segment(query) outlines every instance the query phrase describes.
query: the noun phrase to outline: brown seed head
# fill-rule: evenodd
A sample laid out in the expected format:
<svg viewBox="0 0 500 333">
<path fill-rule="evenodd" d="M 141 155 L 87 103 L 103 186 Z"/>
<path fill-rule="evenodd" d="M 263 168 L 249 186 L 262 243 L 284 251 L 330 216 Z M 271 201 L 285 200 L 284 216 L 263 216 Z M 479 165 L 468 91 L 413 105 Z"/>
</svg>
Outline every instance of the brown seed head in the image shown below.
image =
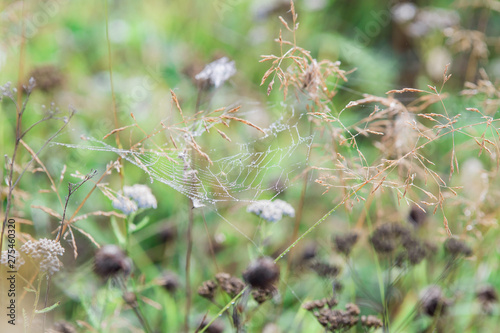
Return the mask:
<svg viewBox="0 0 500 333">
<path fill-rule="evenodd" d="M 247 268 L 243 273 L 243 277 L 246 282 L 253 288 L 267 289 L 271 289 L 273 285 L 278 279 L 280 274 L 280 270 L 279 266 L 275 263 L 273 259 L 269 257 L 261 257 L 250 264 Z"/>
<path fill-rule="evenodd" d="M 208 299 L 211 300 L 214 298 L 216 289 L 217 289 L 217 285 L 214 281 L 210 280 L 206 281 L 204 281 L 200 287 L 198 289 L 198 294 L 203 297 Z"/>
<path fill-rule="evenodd" d="M 356 243 L 358 239 L 358 234 L 355 232 L 351 232 L 343 235 L 338 235 L 334 237 L 334 241 L 335 247 L 338 252 L 342 253 L 347 256 L 349 255 L 352 249 L 352 248 Z"/>
<path fill-rule="evenodd" d="M 129 275 L 132 269 L 132 262 L 118 246 L 114 245 L 105 245 L 99 249 L 95 255 L 94 260 L 94 272 L 102 278 L 107 279 L 110 277 L 116 276 L 118 274 Z"/>
</svg>

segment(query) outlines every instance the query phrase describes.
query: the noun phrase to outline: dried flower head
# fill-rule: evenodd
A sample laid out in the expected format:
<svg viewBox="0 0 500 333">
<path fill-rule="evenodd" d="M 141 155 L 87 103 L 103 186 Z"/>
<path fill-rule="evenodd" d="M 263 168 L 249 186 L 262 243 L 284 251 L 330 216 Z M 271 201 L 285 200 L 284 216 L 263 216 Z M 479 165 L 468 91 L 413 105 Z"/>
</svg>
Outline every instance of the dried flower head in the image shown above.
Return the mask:
<svg viewBox="0 0 500 333">
<path fill-rule="evenodd" d="M 480 287 L 476 292 L 476 296 L 481 305 L 483 311 L 487 313 L 491 313 L 493 304 L 498 303 L 498 294 L 496 290 L 493 286 L 489 285 L 487 285 Z"/>
<path fill-rule="evenodd" d="M 268 289 L 257 288 L 252 290 L 251 294 L 254 299 L 257 303 L 261 304 L 271 299 L 276 291 L 274 288 Z"/>
<path fill-rule="evenodd" d="M 408 215 L 408 221 L 414 225 L 416 227 L 422 226 L 427 217 L 427 213 L 417 206 L 412 206 Z"/>
<path fill-rule="evenodd" d="M 327 300 L 325 299 L 327 298 L 322 298 L 324 299 L 309 301 L 306 302 L 301 306 L 308 311 L 310 311 L 323 308 L 325 305 Z"/>
<path fill-rule="evenodd" d="M 375 316 L 371 315 L 367 315 L 369 316 L 363 316 L 361 317 L 361 321 L 362 325 L 367 327 L 370 328 L 378 328 L 383 326 L 383 325 L 382 321 Z"/>
<path fill-rule="evenodd" d="M 214 299 L 216 289 L 217 289 L 217 283 L 211 280 L 206 280 L 208 281 L 204 281 L 197 291 L 199 295 L 210 300 Z"/>
<path fill-rule="evenodd" d="M 331 278 L 332 278 L 338 275 L 340 271 L 339 267 L 328 263 L 316 260 L 315 261 L 310 262 L 309 267 L 317 273 L 320 277 Z"/>
<path fill-rule="evenodd" d="M 227 273 L 222 272 L 217 274 L 216 275 L 215 277 L 221 288 L 223 290 L 227 293 L 232 297 L 236 296 L 238 294 L 245 288 L 245 284 L 242 280 Z"/>
<path fill-rule="evenodd" d="M 406 251 L 407 259 L 411 265 L 415 265 L 419 263 L 429 255 L 430 253 L 425 246 L 425 245 L 415 238 L 409 236 L 402 239 L 402 244 Z"/>
<path fill-rule="evenodd" d="M 448 238 L 444 245 L 447 252 L 453 256 L 453 257 L 457 257 L 462 255 L 466 257 L 471 256 L 472 254 L 472 249 L 464 242 L 456 238 Z"/>
<path fill-rule="evenodd" d="M 62 262 L 60 261 L 58 257 L 62 256 L 64 252 L 64 249 L 59 242 L 44 238 L 34 242 L 30 240 L 21 246 L 20 250 L 27 255 L 36 262 L 39 266 L 41 272 L 50 275 L 52 275 L 58 271 L 59 271 L 62 266 Z"/>
<path fill-rule="evenodd" d="M 358 316 L 360 314 L 360 310 L 358 306 L 357 305 L 352 303 L 347 303 L 345 307 L 347 312 L 352 316 Z"/>
<path fill-rule="evenodd" d="M 329 331 L 333 332 L 338 330 L 343 331 L 347 330 L 356 325 L 359 320 L 358 315 L 354 315 L 348 311 L 342 310 L 335 310 L 328 308 L 324 308 L 317 312 L 314 313 L 319 323 L 323 326 Z"/>
<path fill-rule="evenodd" d="M 131 259 L 127 257 L 125 253 L 119 247 L 115 245 L 105 245 L 99 249 L 95 255 L 94 260 L 94 272 L 102 278 L 107 279 L 110 277 L 113 277 L 119 274 L 127 275 L 131 273 L 132 268 L 132 264 Z"/>
<path fill-rule="evenodd" d="M 338 235 L 334 237 L 334 241 L 335 247 L 338 252 L 342 253 L 347 256 L 349 255 L 352 249 L 352 248 L 356 243 L 358 239 L 358 234 L 355 232 L 351 232 L 343 235 Z"/>
<path fill-rule="evenodd" d="M 36 67 L 29 73 L 28 77 L 34 79 L 36 83 L 36 87 L 40 89 L 45 92 L 48 92 L 55 89 L 60 87 L 63 82 L 63 76 L 60 70 L 56 67 L 52 65 L 45 65 Z"/>
<path fill-rule="evenodd" d="M 227 57 L 223 57 L 214 61 L 207 65 L 200 73 L 195 76 L 196 80 L 210 83 L 217 88 L 220 86 L 232 76 L 236 73 L 236 70 L 234 61 L 230 61 Z"/>
<path fill-rule="evenodd" d="M 179 288 L 180 284 L 178 276 L 174 273 L 170 271 L 165 271 L 159 279 L 158 281 L 161 286 L 166 289 L 169 293 L 173 293 Z"/>
<path fill-rule="evenodd" d="M 253 213 L 270 222 L 276 222 L 282 219 L 283 215 L 294 217 L 295 215 L 295 211 L 293 207 L 289 204 L 282 200 L 278 199 L 273 201 L 267 200 L 260 200 L 255 202 L 251 204 L 247 207 L 247 212 Z"/>
<path fill-rule="evenodd" d="M 387 223 L 382 225 L 375 229 L 370 238 L 370 240 L 376 252 L 384 254 L 390 253 L 394 251 L 397 247 L 400 241 L 401 237 L 406 237 L 409 235 L 410 231 L 401 225 L 396 224 Z"/>
<path fill-rule="evenodd" d="M 445 298 L 442 291 L 440 287 L 435 285 L 431 285 L 422 291 L 420 295 L 420 301 L 421 307 L 423 312 L 430 316 L 438 315 L 445 312 L 447 307 L 451 302 Z"/>
<path fill-rule="evenodd" d="M 273 259 L 269 257 L 261 257 L 256 260 L 249 265 L 247 269 L 243 272 L 243 276 L 244 280 L 254 288 L 267 289 L 273 289 L 273 283 L 278 279 L 280 274 L 280 270 L 279 266 L 275 263 Z"/>
<path fill-rule="evenodd" d="M 23 258 L 17 250 L 14 250 L 14 254 L 9 254 L 7 250 L 1 251 L 0 264 L 7 266 L 10 270 L 19 270 L 19 269 L 25 262 L 24 258 Z M 9 260 L 14 261 L 14 263 L 11 267 L 11 262 L 9 262 Z M 15 256 L 13 260 L 11 256 Z"/>
</svg>

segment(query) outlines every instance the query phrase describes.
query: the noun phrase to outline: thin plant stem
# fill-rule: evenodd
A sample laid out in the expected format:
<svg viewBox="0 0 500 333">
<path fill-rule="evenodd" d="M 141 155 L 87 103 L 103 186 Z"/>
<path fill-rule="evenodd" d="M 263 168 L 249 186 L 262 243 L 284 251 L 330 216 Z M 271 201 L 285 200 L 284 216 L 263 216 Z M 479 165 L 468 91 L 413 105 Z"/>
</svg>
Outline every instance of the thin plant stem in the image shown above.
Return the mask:
<svg viewBox="0 0 500 333">
<path fill-rule="evenodd" d="M 188 204 L 188 224 L 186 236 L 187 240 L 186 261 L 185 272 L 186 278 L 185 276 L 186 282 L 186 296 L 185 319 L 184 328 L 186 333 L 190 332 L 189 331 L 189 319 L 191 307 L 192 295 L 190 276 L 190 266 L 192 250 L 192 230 L 194 219 L 193 204 L 191 199 L 189 199 Z"/>
</svg>

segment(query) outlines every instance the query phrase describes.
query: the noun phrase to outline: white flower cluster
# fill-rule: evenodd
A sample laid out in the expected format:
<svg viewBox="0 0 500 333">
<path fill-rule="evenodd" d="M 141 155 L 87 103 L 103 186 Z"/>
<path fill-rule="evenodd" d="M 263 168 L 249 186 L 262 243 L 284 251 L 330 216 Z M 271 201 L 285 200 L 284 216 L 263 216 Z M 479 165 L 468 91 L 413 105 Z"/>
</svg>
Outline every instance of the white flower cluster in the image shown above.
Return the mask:
<svg viewBox="0 0 500 333">
<path fill-rule="evenodd" d="M 62 267 L 62 263 L 57 256 L 62 256 L 64 252 L 64 249 L 59 242 L 44 238 L 34 242 L 30 240 L 21 246 L 20 250 L 24 253 L 32 258 L 35 262 L 39 263 L 40 271 L 49 274 L 47 275 L 52 275 L 58 271 Z"/>
<path fill-rule="evenodd" d="M 113 201 L 112 205 L 116 209 L 120 210 L 127 215 L 128 215 L 135 211 L 139 208 L 157 208 L 157 201 L 150 188 L 145 185 L 137 184 L 132 186 L 124 186 L 123 193 L 124 195 L 119 194 Z"/>
<path fill-rule="evenodd" d="M 207 80 L 217 88 L 221 85 L 232 76 L 236 73 L 236 70 L 234 61 L 229 61 L 228 57 L 223 57 L 219 59 L 212 62 L 206 66 L 200 73 L 195 76 L 196 80 Z"/>
<path fill-rule="evenodd" d="M 14 261 L 14 265 L 13 270 L 17 270 L 25 263 L 25 261 L 21 256 L 20 254 L 16 249 L 13 255 L 15 259 L 12 259 L 12 254 L 10 254 L 11 256 L 10 258 L 8 252 L 9 251 L 5 250 L 1 252 L 0 263 L 1 264 L 6 265 L 10 269 L 12 270 L 10 266 L 11 262 L 9 262 L 9 260 L 13 260 Z"/>
<path fill-rule="evenodd" d="M 282 219 L 283 215 L 294 217 L 295 215 L 295 211 L 293 207 L 289 204 L 282 200 L 278 199 L 273 201 L 267 200 L 260 200 L 255 202 L 251 204 L 247 207 L 247 212 L 253 213 L 270 222 L 276 222 Z"/>
</svg>

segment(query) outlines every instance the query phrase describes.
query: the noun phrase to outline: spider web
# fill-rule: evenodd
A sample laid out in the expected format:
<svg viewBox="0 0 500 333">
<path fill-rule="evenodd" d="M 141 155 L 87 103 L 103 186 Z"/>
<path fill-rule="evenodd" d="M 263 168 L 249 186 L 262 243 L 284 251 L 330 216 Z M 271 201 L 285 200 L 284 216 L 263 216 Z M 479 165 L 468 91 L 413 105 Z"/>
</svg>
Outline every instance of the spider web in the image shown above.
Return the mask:
<svg viewBox="0 0 500 333">
<path fill-rule="evenodd" d="M 293 184 L 294 180 L 307 166 L 309 152 L 314 136 L 309 134 L 303 135 L 299 126 L 300 116 L 295 118 L 293 112 L 283 116 L 264 130 L 265 134 L 262 138 L 245 143 L 236 143 L 236 154 L 226 156 L 224 149 L 213 148 L 209 151 L 208 156 L 219 156 L 212 160 L 213 164 L 197 165 L 191 160 L 190 148 L 184 135 L 178 142 L 185 142 L 174 151 L 144 150 L 135 150 L 119 149 L 95 138 L 87 137 L 84 145 L 60 143 L 54 144 L 76 149 L 84 149 L 116 153 L 123 159 L 140 168 L 149 176 L 151 182 L 158 181 L 167 185 L 192 200 L 194 207 L 213 206 L 221 202 L 248 201 L 255 201 L 271 194 L 273 198 Z M 189 132 L 194 136 L 202 136 L 202 132 L 192 129 L 199 125 L 194 123 Z"/>
</svg>

